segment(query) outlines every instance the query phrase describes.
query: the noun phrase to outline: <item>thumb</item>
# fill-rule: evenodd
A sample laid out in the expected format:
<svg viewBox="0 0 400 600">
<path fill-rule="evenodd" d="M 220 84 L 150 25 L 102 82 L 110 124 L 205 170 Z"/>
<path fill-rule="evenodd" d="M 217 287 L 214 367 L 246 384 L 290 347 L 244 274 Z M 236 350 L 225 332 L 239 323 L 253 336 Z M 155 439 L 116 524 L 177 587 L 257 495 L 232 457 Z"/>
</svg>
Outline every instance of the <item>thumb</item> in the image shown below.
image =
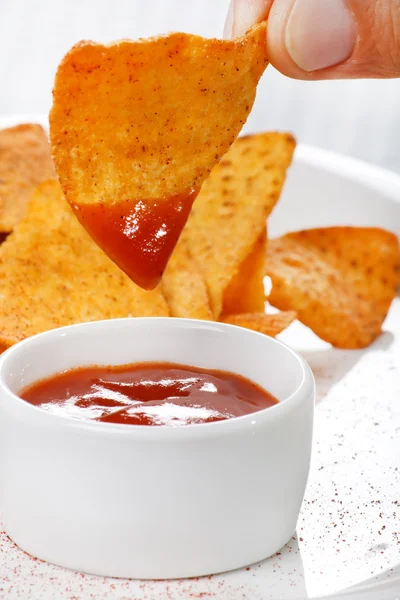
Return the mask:
<svg viewBox="0 0 400 600">
<path fill-rule="evenodd" d="M 233 0 L 232 34 L 242 35 L 241 22 L 248 28 L 250 14 L 257 20 L 268 18 L 267 41 L 270 62 L 285 75 L 300 79 L 378 78 L 400 77 L 400 0 L 273 0 Z"/>
</svg>

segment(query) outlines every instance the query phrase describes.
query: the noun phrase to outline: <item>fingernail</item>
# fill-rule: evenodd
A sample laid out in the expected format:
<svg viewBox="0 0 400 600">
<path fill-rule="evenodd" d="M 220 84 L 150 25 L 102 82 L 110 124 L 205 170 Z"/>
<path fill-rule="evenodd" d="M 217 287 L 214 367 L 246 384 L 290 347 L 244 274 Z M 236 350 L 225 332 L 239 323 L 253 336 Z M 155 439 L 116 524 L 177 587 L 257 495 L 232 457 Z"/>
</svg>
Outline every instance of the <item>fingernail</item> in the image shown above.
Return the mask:
<svg viewBox="0 0 400 600">
<path fill-rule="evenodd" d="M 234 4 L 235 0 L 231 0 L 226 18 L 224 27 L 223 36 L 224 39 L 228 39 L 232 38 L 233 30 L 234 7 Z"/>
<path fill-rule="evenodd" d="M 356 40 L 356 29 L 354 20 L 345 0 L 296 0 L 289 17 L 285 39 L 286 47 L 293 61 L 303 70 L 309 72 L 333 66 L 346 60 L 351 56 Z"/>
<path fill-rule="evenodd" d="M 263 18 L 266 8 L 269 3 L 265 0 L 231 0 L 231 1 L 225 23 L 224 34 L 224 38 L 230 38 L 244 35 L 253 25 L 259 22 Z"/>
</svg>

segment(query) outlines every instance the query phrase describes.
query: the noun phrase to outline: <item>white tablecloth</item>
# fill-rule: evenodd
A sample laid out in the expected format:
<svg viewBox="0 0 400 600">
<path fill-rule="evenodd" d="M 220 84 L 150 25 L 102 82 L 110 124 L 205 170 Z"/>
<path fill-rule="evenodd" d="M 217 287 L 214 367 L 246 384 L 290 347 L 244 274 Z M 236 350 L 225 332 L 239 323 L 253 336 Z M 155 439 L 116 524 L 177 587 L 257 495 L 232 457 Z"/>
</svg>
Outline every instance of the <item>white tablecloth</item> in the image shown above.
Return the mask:
<svg viewBox="0 0 400 600">
<path fill-rule="evenodd" d="M 51 90 L 55 70 L 63 54 L 79 39 L 107 41 L 125 37 L 144 37 L 173 30 L 189 31 L 211 37 L 221 35 L 228 0 L 0 0 L 0 115 L 46 113 L 51 105 Z M 289 80 L 269 67 L 260 84 L 258 95 L 253 111 L 245 127 L 246 132 L 274 129 L 290 130 L 301 141 L 365 159 L 400 172 L 399 140 L 400 136 L 400 80 L 380 81 L 300 82 Z"/>
</svg>

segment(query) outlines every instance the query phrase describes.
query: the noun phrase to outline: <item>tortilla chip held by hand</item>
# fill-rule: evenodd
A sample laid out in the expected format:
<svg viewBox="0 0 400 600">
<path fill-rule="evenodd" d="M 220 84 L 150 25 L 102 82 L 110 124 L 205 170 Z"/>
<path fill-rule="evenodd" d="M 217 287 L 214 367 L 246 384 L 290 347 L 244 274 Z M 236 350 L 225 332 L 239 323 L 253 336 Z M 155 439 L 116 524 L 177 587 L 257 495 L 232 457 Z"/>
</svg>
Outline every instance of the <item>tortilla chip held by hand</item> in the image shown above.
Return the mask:
<svg viewBox="0 0 400 600">
<path fill-rule="evenodd" d="M 56 180 L 42 183 L 34 193 L 24 217 L 0 248 L 0 351 L 31 335 L 54 328 L 87 321 L 133 316 L 169 316 L 168 307 L 159 289 L 149 292 L 143 290 L 134 284 L 98 247 L 78 222 L 64 198 L 60 185 Z"/>
<path fill-rule="evenodd" d="M 267 259 L 267 274 L 271 277 L 273 288 L 269 299 L 272 305 L 282 310 L 296 310 L 300 321 L 311 328 L 319 337 L 337 347 L 344 348 L 364 348 L 378 336 L 400 281 L 400 256 L 399 243 L 395 235 L 379 228 L 333 227 L 308 230 L 289 234 L 277 239 L 269 241 Z"/>
<path fill-rule="evenodd" d="M 140 286 L 150 289 L 157 285 L 189 214 L 194 200 L 204 180 L 238 135 L 253 105 L 258 81 L 266 67 L 266 23 L 253 26 L 244 37 L 231 40 L 204 39 L 198 36 L 180 33 L 137 41 L 123 41 L 107 45 L 83 42 L 73 47 L 60 64 L 55 81 L 53 107 L 50 116 L 51 141 L 57 171 L 64 193 L 80 221 L 100 247 Z"/>
<path fill-rule="evenodd" d="M 10 233 L 25 213 L 26 206 L 35 188 L 40 182 L 55 177 L 55 172 L 49 142 L 46 134 L 40 125 L 27 123 L 15 126 L 0 131 L 0 233 Z"/>
</svg>

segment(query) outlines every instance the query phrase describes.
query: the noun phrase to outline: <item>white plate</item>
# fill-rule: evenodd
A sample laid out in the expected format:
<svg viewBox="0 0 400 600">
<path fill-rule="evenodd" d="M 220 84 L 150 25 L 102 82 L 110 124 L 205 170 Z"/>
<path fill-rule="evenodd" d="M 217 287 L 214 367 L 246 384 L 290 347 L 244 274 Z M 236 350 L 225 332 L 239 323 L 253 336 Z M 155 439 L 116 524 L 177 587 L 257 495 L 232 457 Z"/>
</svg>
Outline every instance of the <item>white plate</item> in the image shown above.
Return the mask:
<svg viewBox="0 0 400 600">
<path fill-rule="evenodd" d="M 295 538 L 277 555 L 248 569 L 202 579 L 162 582 L 142 582 L 130 580 L 107 579 L 71 572 L 33 559 L 17 548 L 4 533 L 0 535 L 0 597 L 12 600 L 82 600 L 87 598 L 125 600 L 188 600 L 192 598 L 231 600 L 301 600 L 329 595 L 340 600 L 398 600 L 400 593 L 400 301 L 397 297 L 384 327 L 385 333 L 366 351 L 345 351 L 332 349 L 299 323 L 294 323 L 280 338 L 302 352 L 313 368 L 318 388 L 313 459 L 309 482 Z M 400 235 L 400 177 L 370 165 L 313 148 L 299 146 L 281 201 L 270 222 L 270 233 L 276 235 L 292 229 L 321 225 L 346 224 L 384 226 Z M 0 127 L 30 119 L 16 117 L 0 120 Z"/>
</svg>

